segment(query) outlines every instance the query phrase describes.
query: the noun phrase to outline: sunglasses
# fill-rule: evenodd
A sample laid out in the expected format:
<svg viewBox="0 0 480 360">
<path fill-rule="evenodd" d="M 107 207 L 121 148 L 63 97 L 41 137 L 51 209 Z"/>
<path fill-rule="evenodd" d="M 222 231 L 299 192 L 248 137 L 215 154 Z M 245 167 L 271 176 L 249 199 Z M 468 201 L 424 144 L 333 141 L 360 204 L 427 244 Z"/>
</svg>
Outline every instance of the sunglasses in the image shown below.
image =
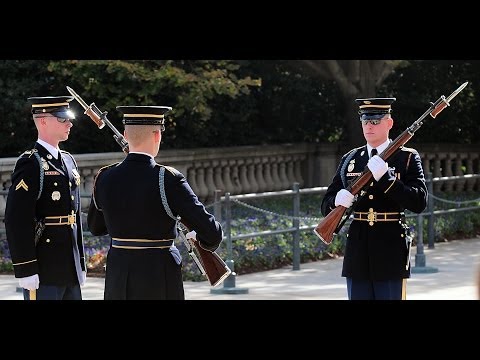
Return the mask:
<svg viewBox="0 0 480 360">
<path fill-rule="evenodd" d="M 71 120 L 67 118 L 62 118 L 54 116 L 50 116 L 50 115 L 48 116 L 42 116 L 45 117 L 49 117 L 56 118 L 57 121 L 61 123 L 66 123 L 64 122 Z"/>
<path fill-rule="evenodd" d="M 362 124 L 362 125 L 366 126 L 369 123 L 373 125 L 378 125 L 383 120 L 381 119 L 373 119 L 369 120 L 361 120 Z"/>
</svg>

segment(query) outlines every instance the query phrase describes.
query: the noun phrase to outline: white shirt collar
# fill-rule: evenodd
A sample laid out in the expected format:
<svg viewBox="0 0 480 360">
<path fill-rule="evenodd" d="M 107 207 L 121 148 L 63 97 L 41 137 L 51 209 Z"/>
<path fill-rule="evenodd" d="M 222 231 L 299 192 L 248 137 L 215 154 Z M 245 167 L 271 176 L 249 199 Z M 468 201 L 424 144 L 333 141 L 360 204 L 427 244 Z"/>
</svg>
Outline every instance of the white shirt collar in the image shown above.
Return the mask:
<svg viewBox="0 0 480 360">
<path fill-rule="evenodd" d="M 148 156 L 152 159 L 154 159 L 154 158 L 151 154 L 143 152 L 131 151 L 128 153 L 134 153 Z"/>
<path fill-rule="evenodd" d="M 59 149 L 44 141 L 40 139 L 37 139 L 37 143 L 38 143 L 44 147 L 47 151 L 49 151 L 52 156 L 56 159 L 58 159 L 58 157 Z"/>
<path fill-rule="evenodd" d="M 390 139 L 387 139 L 385 142 L 380 145 L 376 147 L 378 154 L 381 154 L 388 146 L 391 141 Z M 373 148 L 372 146 L 367 143 L 367 147 L 368 155 L 369 157 L 371 153 L 371 151 Z"/>
</svg>

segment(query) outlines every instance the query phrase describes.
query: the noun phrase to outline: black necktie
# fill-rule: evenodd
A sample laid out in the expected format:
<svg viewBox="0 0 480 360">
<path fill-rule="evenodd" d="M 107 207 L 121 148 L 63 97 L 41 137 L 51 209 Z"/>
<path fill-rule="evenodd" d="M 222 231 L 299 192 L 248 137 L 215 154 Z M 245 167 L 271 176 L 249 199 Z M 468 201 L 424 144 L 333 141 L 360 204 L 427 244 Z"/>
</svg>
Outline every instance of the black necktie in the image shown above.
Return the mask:
<svg viewBox="0 0 480 360">
<path fill-rule="evenodd" d="M 378 153 L 376 148 L 374 148 L 371 150 L 371 154 L 370 158 L 374 156 L 374 155 L 378 155 L 376 154 Z"/>
</svg>

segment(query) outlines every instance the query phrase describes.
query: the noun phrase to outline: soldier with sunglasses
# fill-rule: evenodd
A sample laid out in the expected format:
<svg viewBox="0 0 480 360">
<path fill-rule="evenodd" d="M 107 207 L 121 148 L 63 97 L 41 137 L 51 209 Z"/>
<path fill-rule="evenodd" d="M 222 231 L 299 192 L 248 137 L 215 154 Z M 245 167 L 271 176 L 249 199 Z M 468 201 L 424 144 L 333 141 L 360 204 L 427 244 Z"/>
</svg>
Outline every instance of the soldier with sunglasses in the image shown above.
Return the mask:
<svg viewBox="0 0 480 360">
<path fill-rule="evenodd" d="M 14 269 L 15 277 L 19 278 L 19 285 L 23 288 L 25 300 L 82 300 L 81 287 L 85 283 L 86 275 L 80 205 L 80 176 L 76 162 L 71 154 L 59 149 L 59 143 L 67 140 L 73 125 L 72 121 L 75 117 L 68 104 L 74 98 L 69 96 L 28 97 L 34 122 L 38 132 L 38 138 L 32 149 L 24 152 L 18 159 L 11 177 L 12 181 L 7 200 L 5 218 L 7 239 Z"/>
<path fill-rule="evenodd" d="M 348 298 L 352 300 L 400 300 L 406 298 L 406 279 L 410 277 L 410 256 L 411 236 L 405 222 L 405 208 L 418 214 L 425 209 L 427 201 L 427 192 L 421 158 L 415 149 L 402 147 L 385 162 L 380 155 L 392 140 L 388 138 L 394 122 L 391 113 L 391 106 L 396 98 L 365 98 L 357 100 L 361 124 L 366 145 L 351 150 L 342 157 L 336 173 L 322 201 L 321 210 L 324 217 L 337 206 L 352 207 L 353 219 L 348 230 L 342 276 L 346 277 Z M 352 182 L 361 175 L 366 166 L 374 177 L 368 186 L 355 196 L 346 189 Z"/>
</svg>

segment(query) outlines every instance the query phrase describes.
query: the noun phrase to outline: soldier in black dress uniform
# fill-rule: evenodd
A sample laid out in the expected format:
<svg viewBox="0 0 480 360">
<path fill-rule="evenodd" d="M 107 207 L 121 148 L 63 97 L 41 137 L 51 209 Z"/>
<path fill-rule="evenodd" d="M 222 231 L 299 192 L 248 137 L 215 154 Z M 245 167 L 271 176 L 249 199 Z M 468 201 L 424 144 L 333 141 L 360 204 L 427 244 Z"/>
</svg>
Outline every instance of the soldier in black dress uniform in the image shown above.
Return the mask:
<svg viewBox="0 0 480 360">
<path fill-rule="evenodd" d="M 59 143 L 68 139 L 74 115 L 69 108 L 69 102 L 74 98 L 70 96 L 58 96 L 56 97 L 32 97 L 27 99 L 31 102 L 32 115 L 38 131 L 38 139 L 33 148 L 23 153 L 16 162 L 12 177 L 12 181 L 7 200 L 5 218 L 7 239 L 15 274 L 24 290 L 24 298 L 32 300 L 82 300 L 81 287 L 85 282 L 86 276 L 80 206 L 80 177 L 77 165 L 71 154 L 59 149 Z M 36 229 L 40 229 L 35 237 Z"/>
<path fill-rule="evenodd" d="M 342 275 L 347 278 L 348 298 L 352 300 L 361 299 L 406 299 L 406 279 L 410 277 L 409 249 L 411 240 L 404 219 L 405 208 L 418 214 L 425 209 L 427 202 L 427 190 L 420 156 L 415 149 L 404 147 L 400 149 L 385 162 L 379 155 L 385 150 L 390 143 L 389 132 L 393 125 L 391 114 L 391 104 L 397 99 L 393 98 L 355 99 L 359 107 L 360 120 L 367 145 L 353 149 L 343 156 L 332 182 L 329 186 L 321 205 L 322 214 L 325 216 L 337 206 L 351 207 L 354 203 L 353 219 L 348 231 Z M 373 178 L 370 184 L 357 195 L 357 199 L 346 189 L 351 182 L 360 176 L 366 165 L 372 173 Z"/>
<path fill-rule="evenodd" d="M 116 108 L 123 112 L 124 135 L 129 144 L 129 153 L 123 161 L 100 169 L 95 178 L 94 188 L 87 219 L 89 230 L 95 235 L 104 235 L 108 233 L 111 237 L 111 245 L 107 258 L 104 299 L 109 300 L 153 299 L 184 300 L 184 293 L 180 254 L 174 244 L 177 234 L 176 221 L 169 216 L 162 202 L 162 195 L 174 217 L 180 216 L 182 220 L 192 231 L 201 246 L 213 252 L 221 242 L 223 234 L 220 225 L 199 200 L 192 190 L 184 176 L 176 169 L 156 163 L 154 158 L 158 153 L 164 129 L 164 115 L 172 108 L 161 106 L 120 106 Z"/>
</svg>

